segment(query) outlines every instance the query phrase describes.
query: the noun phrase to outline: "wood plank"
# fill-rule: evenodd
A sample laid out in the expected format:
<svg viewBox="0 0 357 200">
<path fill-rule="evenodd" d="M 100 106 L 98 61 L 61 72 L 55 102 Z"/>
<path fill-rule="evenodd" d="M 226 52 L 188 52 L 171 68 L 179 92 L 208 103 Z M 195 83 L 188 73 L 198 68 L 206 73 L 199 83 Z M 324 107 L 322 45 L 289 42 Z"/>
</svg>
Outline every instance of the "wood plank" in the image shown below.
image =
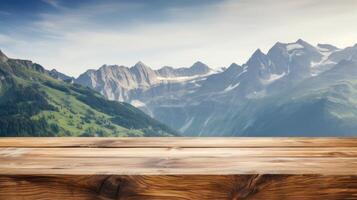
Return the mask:
<svg viewBox="0 0 357 200">
<path fill-rule="evenodd" d="M 120 176 L 111 175 L 107 176 L 100 175 L 96 176 L 18 176 L 0 176 L 0 199 L 13 200 L 23 199 L 30 200 L 60 200 L 64 199 L 77 200 L 88 200 L 101 199 L 110 200 L 114 199 L 127 200 L 209 200 L 213 199 L 218 200 L 230 199 L 235 200 L 242 199 L 246 200 L 251 199 L 263 199 L 267 200 L 272 199 L 323 199 L 327 200 L 344 199 L 357 199 L 357 176 L 332 176 L 310 175 L 254 175 L 202 176 Z"/>
<path fill-rule="evenodd" d="M 168 200 L 243 199 L 357 199 L 357 139 L 349 138 L 1 138 L 0 143 L 0 199 L 38 199 L 42 200 L 51 199 L 118 199 Z"/>
<path fill-rule="evenodd" d="M 357 175 L 356 167 L 357 165 L 357 159 L 332 159 L 286 158 L 263 158 L 230 160 L 230 158 L 193 158 L 181 159 L 141 158 L 131 158 L 110 160 L 101 158 L 95 159 L 66 159 L 28 159 L 20 161 L 5 160 L 1 160 L 0 175 L 8 174 L 15 175 L 28 175 L 32 174 L 37 175 L 47 174 L 76 175 L 115 174 L 128 175 L 209 175 L 234 174 L 310 174 L 333 175 Z"/>
<path fill-rule="evenodd" d="M 253 149 L 237 148 L 199 148 L 184 148 L 180 149 L 162 148 L 111 148 L 107 149 L 95 148 L 57 148 L 53 149 L 41 148 L 4 148 L 0 149 L 0 174 L 21 174 L 25 175 L 40 174 L 57 174 L 88 175 L 97 174 L 146 175 L 209 174 L 315 174 L 342 175 L 357 175 L 357 151 L 356 147 L 350 148 L 258 148 Z"/>
<path fill-rule="evenodd" d="M 163 147 L 180 148 L 224 148 L 245 147 L 249 148 L 254 147 L 258 148 L 275 147 L 357 147 L 357 142 L 356 138 L 299 138 L 286 138 L 288 137 L 280 138 L 276 137 L 276 138 L 265 137 L 255 138 L 250 137 L 246 138 L 231 138 L 227 137 L 221 138 L 222 137 L 212 138 L 200 138 L 196 137 L 192 138 L 178 137 L 172 138 L 168 137 L 160 138 L 97 138 L 73 137 L 51 138 L 40 137 L 34 138 L 28 137 L 30 138 L 0 138 L 0 147 L 26 147 L 59 148 L 80 148 L 84 147 L 97 148 L 138 148 L 142 147 L 159 148 Z"/>
<path fill-rule="evenodd" d="M 0 148 L 0 158 L 12 157 L 21 159 L 22 158 L 32 157 L 35 158 L 40 157 L 44 158 L 48 157 L 55 158 L 99 158 L 97 157 L 106 158 L 140 158 L 144 157 L 148 158 L 153 157 L 160 158 L 173 157 L 171 158 L 200 157 L 227 157 L 231 158 L 236 157 L 248 157 L 252 158 L 261 157 L 312 157 L 338 158 L 349 157 L 353 158 L 357 156 L 357 147 L 336 147 L 308 148 L 283 147 L 271 148 L 148 148 L 143 148 Z"/>
</svg>

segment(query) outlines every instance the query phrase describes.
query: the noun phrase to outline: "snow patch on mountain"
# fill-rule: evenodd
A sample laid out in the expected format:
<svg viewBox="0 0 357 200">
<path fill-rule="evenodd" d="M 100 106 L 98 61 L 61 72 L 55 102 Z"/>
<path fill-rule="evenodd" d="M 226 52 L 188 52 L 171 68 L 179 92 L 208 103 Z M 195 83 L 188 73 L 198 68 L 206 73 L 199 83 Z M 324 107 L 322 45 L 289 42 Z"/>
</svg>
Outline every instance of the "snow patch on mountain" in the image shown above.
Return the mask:
<svg viewBox="0 0 357 200">
<path fill-rule="evenodd" d="M 278 80 L 285 76 L 287 74 L 284 72 L 280 74 L 271 74 L 269 78 L 269 79 L 262 80 L 262 82 L 264 85 L 268 85 L 276 81 L 277 80 Z"/>
<path fill-rule="evenodd" d="M 336 64 L 336 62 L 334 62 L 328 59 L 331 54 L 335 52 L 336 51 L 329 51 L 327 50 L 326 52 L 326 49 L 321 49 L 321 48 L 319 49 L 322 55 L 323 55 L 320 61 L 318 62 L 313 62 L 312 60 L 311 65 L 312 68 L 317 67 L 324 64 Z"/>
<path fill-rule="evenodd" d="M 133 100 L 129 103 L 135 107 L 139 108 L 140 107 L 144 107 L 147 105 L 145 103 L 139 100 Z"/>
<path fill-rule="evenodd" d="M 287 47 L 286 45 L 287 51 L 292 51 L 298 49 L 303 49 L 304 48 L 301 44 L 293 43 L 292 44 L 288 44 Z"/>
<path fill-rule="evenodd" d="M 224 93 L 231 91 L 236 88 L 240 85 L 240 82 L 237 83 L 233 85 L 232 84 L 227 87 L 223 90 L 223 94 Z"/>
<path fill-rule="evenodd" d="M 165 77 L 159 76 L 158 75 L 157 80 L 165 82 L 183 82 L 197 80 L 195 79 L 203 80 L 208 76 L 219 72 L 212 70 L 211 70 L 206 74 L 200 75 L 186 76 L 170 77 Z"/>
<path fill-rule="evenodd" d="M 241 77 L 240 76 L 248 71 L 248 66 L 244 66 L 243 71 L 238 74 L 237 77 Z"/>
<path fill-rule="evenodd" d="M 179 129 L 180 132 L 184 132 L 190 127 L 194 120 L 194 117 L 192 117 L 186 124 Z"/>
<path fill-rule="evenodd" d="M 327 66 L 331 66 L 337 64 L 337 63 L 329 59 L 330 55 L 338 51 L 339 51 L 339 49 L 329 48 L 322 46 L 318 45 L 320 46 L 317 46 L 318 51 L 320 52 L 322 56 L 320 61 L 317 62 L 311 61 L 310 66 L 312 70 L 311 71 L 311 76 L 316 76 L 330 68 L 330 67 Z"/>
</svg>

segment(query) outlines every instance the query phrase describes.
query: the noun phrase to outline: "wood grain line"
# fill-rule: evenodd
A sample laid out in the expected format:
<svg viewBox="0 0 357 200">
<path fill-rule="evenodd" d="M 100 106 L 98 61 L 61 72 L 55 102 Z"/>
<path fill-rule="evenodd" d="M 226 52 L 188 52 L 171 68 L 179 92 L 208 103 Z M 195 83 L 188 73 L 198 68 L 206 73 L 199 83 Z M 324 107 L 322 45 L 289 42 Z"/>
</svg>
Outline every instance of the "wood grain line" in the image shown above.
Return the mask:
<svg viewBox="0 0 357 200">
<path fill-rule="evenodd" d="M 183 148 L 179 149 L 175 148 L 70 148 L 0 148 L 0 174 L 18 174 L 27 175 L 52 173 L 53 174 L 89 175 L 96 174 L 142 175 L 192 175 L 196 174 L 205 175 L 230 174 L 310 174 L 333 175 L 357 175 L 357 148 L 260 148 L 256 149 L 238 148 Z"/>
<path fill-rule="evenodd" d="M 30 200 L 34 199 L 39 200 L 74 199 L 78 200 L 97 199 L 110 200 L 114 199 L 127 200 L 208 200 L 212 199 L 219 200 L 230 199 L 235 200 L 242 199 L 246 200 L 255 199 L 323 199 L 327 200 L 338 199 L 357 199 L 357 176 L 331 176 L 309 175 L 264 175 L 252 174 L 254 175 L 204 176 L 118 176 L 113 175 L 109 176 L 100 175 L 94 176 L 56 176 L 52 175 L 46 176 L 0 176 L 0 199 L 13 200 L 23 199 Z"/>
<path fill-rule="evenodd" d="M 267 137 L 253 138 L 204 138 L 190 138 L 178 137 L 172 138 L 168 137 L 160 138 L 82 138 L 84 137 L 77 138 L 73 137 L 61 138 L 32 138 L 0 138 L 0 147 L 26 147 L 49 148 L 81 148 L 85 147 L 94 148 L 140 148 L 144 147 L 151 148 L 160 148 L 164 147 L 177 148 L 234 148 L 238 147 L 247 148 L 290 147 L 311 147 L 315 148 L 326 147 L 357 147 L 357 142 L 356 138 L 278 138 L 271 138 Z"/>
</svg>

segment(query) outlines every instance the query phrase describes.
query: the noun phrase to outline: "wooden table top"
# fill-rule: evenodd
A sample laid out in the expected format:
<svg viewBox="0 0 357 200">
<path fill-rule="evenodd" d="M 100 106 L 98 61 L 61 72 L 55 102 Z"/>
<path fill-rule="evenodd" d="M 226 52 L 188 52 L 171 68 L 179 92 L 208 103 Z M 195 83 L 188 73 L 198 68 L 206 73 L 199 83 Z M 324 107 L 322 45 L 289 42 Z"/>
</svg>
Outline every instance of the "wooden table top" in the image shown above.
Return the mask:
<svg viewBox="0 0 357 200">
<path fill-rule="evenodd" d="M 357 138 L 183 138 L 178 138 L 0 138 L 0 175 L 219 175 L 250 174 L 292 174 L 341 175 L 357 175 Z"/>
</svg>

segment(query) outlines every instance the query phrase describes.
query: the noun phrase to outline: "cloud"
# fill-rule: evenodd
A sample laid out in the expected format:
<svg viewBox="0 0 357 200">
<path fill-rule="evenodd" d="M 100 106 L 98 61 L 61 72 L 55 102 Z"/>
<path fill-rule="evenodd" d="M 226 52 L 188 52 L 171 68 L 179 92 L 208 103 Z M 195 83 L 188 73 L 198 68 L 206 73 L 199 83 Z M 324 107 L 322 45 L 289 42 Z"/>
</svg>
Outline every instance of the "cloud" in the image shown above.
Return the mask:
<svg viewBox="0 0 357 200">
<path fill-rule="evenodd" d="M 165 65 L 178 66 L 188 66 L 199 59 L 213 67 L 228 66 L 231 62 L 244 63 L 257 48 L 261 48 L 266 51 L 277 41 L 288 42 L 301 38 L 313 43 L 331 43 L 342 47 L 354 44 L 357 33 L 357 28 L 351 26 L 357 19 L 356 8 L 356 0 L 317 0 L 313 1 L 307 0 L 294 1 L 276 0 L 228 0 L 217 3 L 203 4 L 192 6 L 169 6 L 162 8 L 155 8 L 140 1 L 133 3 L 122 1 L 106 1 L 102 3 L 82 5 L 74 8 L 64 7 L 59 12 L 51 13 L 45 12 L 38 14 L 39 19 L 24 27 L 25 34 L 32 33 L 31 41 L 15 35 L 10 38 L 30 42 L 16 45 L 12 47 L 8 45 L 7 48 L 21 56 L 32 59 L 48 67 L 55 67 L 59 70 L 71 75 L 77 75 L 89 68 L 97 68 L 103 64 L 121 64 L 129 66 L 140 60 L 156 68 Z"/>
<path fill-rule="evenodd" d="M 42 0 L 43 2 L 55 8 L 62 8 L 62 7 L 59 2 L 58 0 Z"/>
</svg>

